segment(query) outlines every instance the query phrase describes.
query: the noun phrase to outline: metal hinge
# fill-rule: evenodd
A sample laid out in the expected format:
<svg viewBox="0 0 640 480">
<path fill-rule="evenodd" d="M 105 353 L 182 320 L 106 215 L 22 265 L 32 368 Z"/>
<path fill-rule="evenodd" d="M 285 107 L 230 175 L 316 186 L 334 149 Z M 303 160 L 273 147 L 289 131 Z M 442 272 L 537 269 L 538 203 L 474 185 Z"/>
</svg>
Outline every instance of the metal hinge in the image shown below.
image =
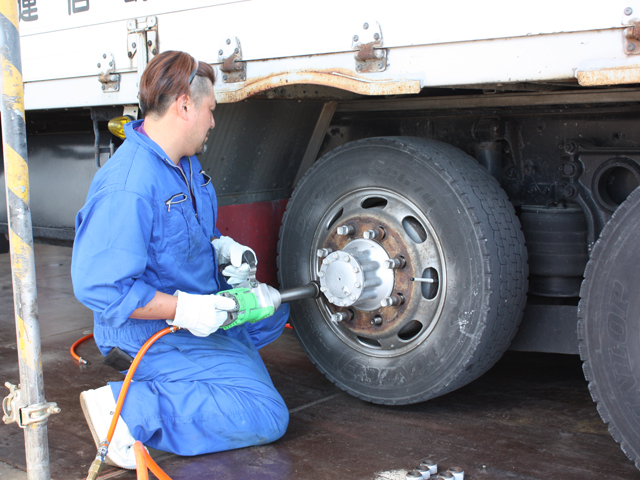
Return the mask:
<svg viewBox="0 0 640 480">
<path fill-rule="evenodd" d="M 5 385 L 10 391 L 9 395 L 3 399 L 3 422 L 6 424 L 17 423 L 20 428 L 24 428 L 29 425 L 43 423 L 52 414 L 60 413 L 61 410 L 55 402 L 43 402 L 39 404 L 27 406 L 22 399 L 21 394 L 20 385 L 16 386 L 6 381 Z"/>
<path fill-rule="evenodd" d="M 101 87 L 104 93 L 115 92 L 119 91 L 120 79 L 120 74 L 115 74 L 115 62 L 113 53 L 109 52 L 101 55 L 97 63 L 97 67 L 99 71 L 98 81 L 103 85 Z"/>
<path fill-rule="evenodd" d="M 631 18 L 634 12 L 632 7 L 626 7 L 624 10 L 624 15 L 622 19 L 622 24 L 629 26 L 623 31 L 624 45 L 624 50 L 627 55 L 635 55 L 640 54 L 640 20 L 637 18 Z"/>
<path fill-rule="evenodd" d="M 158 36 L 158 24 L 156 15 L 128 20 L 127 25 L 128 34 L 127 39 L 127 44 L 128 56 L 131 60 L 137 54 L 138 73 L 139 79 L 149 61 L 159 53 Z"/>
<path fill-rule="evenodd" d="M 382 48 L 383 40 L 381 28 L 379 22 L 364 22 L 359 33 L 353 36 L 352 41 L 352 48 L 359 51 L 355 54 L 356 64 L 356 71 L 359 73 L 371 73 L 384 71 L 387 67 L 387 53 L 386 49 Z"/>
<path fill-rule="evenodd" d="M 218 52 L 218 61 L 222 64 L 219 68 L 222 73 L 222 78 L 224 83 L 234 83 L 246 81 L 246 62 L 242 62 L 242 53 L 241 44 L 238 38 L 234 36 L 235 44 L 232 42 L 231 38 L 227 38 L 224 43 L 220 48 Z"/>
</svg>

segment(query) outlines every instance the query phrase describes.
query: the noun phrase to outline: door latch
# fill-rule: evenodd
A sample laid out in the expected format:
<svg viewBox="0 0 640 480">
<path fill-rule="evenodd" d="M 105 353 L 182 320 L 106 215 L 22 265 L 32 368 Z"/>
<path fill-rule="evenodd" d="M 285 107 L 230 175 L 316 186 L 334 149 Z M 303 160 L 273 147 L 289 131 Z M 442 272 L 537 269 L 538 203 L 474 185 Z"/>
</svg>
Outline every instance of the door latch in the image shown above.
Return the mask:
<svg viewBox="0 0 640 480">
<path fill-rule="evenodd" d="M 128 32 L 127 39 L 128 58 L 132 59 L 137 55 L 138 78 L 140 79 L 145 68 L 148 63 L 153 57 L 159 53 L 158 36 L 158 24 L 156 15 L 128 20 L 127 27 Z"/>
<path fill-rule="evenodd" d="M 383 47 L 383 40 L 381 28 L 379 22 L 364 22 L 357 34 L 352 37 L 352 49 L 358 50 L 355 55 L 356 65 L 356 71 L 359 73 L 372 73 L 385 71 L 387 67 L 387 51 Z"/>
<path fill-rule="evenodd" d="M 104 93 L 116 92 L 119 91 L 120 81 L 120 74 L 115 73 L 116 70 L 114 57 L 112 52 L 103 53 L 98 60 L 97 65 L 99 72 L 98 80 L 102 85 L 101 87 Z"/>
<path fill-rule="evenodd" d="M 222 64 L 219 68 L 222 73 L 222 78 L 224 83 L 233 83 L 244 82 L 246 79 L 246 62 L 242 61 L 242 51 L 241 44 L 238 38 L 234 36 L 234 40 L 228 37 L 218 51 L 218 61 Z"/>
</svg>

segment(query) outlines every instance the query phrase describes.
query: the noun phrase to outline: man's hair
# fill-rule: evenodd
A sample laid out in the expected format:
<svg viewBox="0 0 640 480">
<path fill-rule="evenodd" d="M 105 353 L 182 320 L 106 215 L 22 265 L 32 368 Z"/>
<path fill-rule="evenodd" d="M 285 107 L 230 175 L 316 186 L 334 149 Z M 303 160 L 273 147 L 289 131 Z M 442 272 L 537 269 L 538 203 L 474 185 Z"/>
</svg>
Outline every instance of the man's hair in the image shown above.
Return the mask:
<svg viewBox="0 0 640 480">
<path fill-rule="evenodd" d="M 141 78 L 139 96 L 141 109 L 145 115 L 152 115 L 163 118 L 173 100 L 184 94 L 190 95 L 196 106 L 200 104 L 203 97 L 210 92 L 208 82 L 204 79 L 209 79 L 212 86 L 215 81 L 215 76 L 213 68 L 205 62 L 199 62 L 186 52 L 174 51 L 166 51 L 153 58 L 147 66 Z M 190 86 L 189 79 L 197 65 L 196 75 Z"/>
</svg>

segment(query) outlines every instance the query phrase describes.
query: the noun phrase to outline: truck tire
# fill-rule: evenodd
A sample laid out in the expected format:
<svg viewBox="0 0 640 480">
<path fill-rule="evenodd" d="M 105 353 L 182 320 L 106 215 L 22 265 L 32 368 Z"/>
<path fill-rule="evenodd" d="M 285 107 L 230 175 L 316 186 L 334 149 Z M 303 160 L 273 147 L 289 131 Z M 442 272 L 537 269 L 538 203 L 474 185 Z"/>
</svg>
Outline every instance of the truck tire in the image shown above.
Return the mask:
<svg viewBox="0 0 640 480">
<path fill-rule="evenodd" d="M 514 337 L 525 305 L 528 273 L 524 240 L 514 209 L 496 180 L 471 157 L 450 145 L 438 141 L 403 137 L 378 137 L 351 142 L 328 153 L 307 172 L 294 191 L 286 211 L 280 233 L 278 263 L 281 286 L 288 288 L 319 280 L 318 272 L 322 265 L 319 248 L 339 249 L 364 236 L 363 231 L 380 227 L 386 235 L 378 242 L 392 258 L 402 257 L 406 265 L 394 271 L 393 290 L 404 302 L 399 306 L 356 308 L 337 307 L 324 296 L 293 303 L 291 317 L 295 332 L 308 356 L 331 381 L 347 392 L 366 401 L 394 405 L 420 402 L 452 391 L 481 376 L 500 358 Z M 356 232 L 350 237 L 336 234 L 336 226 L 352 225 Z M 337 323 L 331 315 L 342 312 L 351 318 Z M 413 281 L 413 278 L 431 279 L 432 283 Z"/>
<path fill-rule="evenodd" d="M 591 257 L 586 267 L 580 294 L 581 298 L 578 309 L 578 326 L 579 348 L 585 376 L 589 384 L 589 389 L 599 413 L 613 437 L 620 445 L 625 454 L 640 468 L 640 361 L 640 323 L 637 318 L 640 313 L 640 224 L 640 188 L 637 188 L 618 208 L 604 228 L 592 251 Z"/>
</svg>

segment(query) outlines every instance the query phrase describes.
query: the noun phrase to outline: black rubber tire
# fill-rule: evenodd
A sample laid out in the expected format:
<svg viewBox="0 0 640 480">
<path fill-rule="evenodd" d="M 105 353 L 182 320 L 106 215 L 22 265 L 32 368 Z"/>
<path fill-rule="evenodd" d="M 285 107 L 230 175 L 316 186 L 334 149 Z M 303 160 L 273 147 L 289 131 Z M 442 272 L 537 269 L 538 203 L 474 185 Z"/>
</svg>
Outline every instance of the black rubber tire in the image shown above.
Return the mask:
<svg viewBox="0 0 640 480">
<path fill-rule="evenodd" d="M 578 331 L 580 355 L 583 361 L 583 368 L 593 400 L 597 403 L 598 411 L 613 437 L 620 445 L 625 454 L 640 468 L 640 294 L 640 193 L 640 189 L 636 189 L 618 208 L 603 230 L 593 249 L 590 259 L 586 267 L 578 311 Z"/>
<path fill-rule="evenodd" d="M 513 208 L 497 181 L 471 157 L 451 145 L 428 139 L 401 137 L 379 137 L 355 141 L 331 151 L 308 171 L 295 190 L 285 213 L 280 233 L 278 263 L 281 286 L 286 289 L 312 281 L 309 266 L 314 233 L 323 214 L 342 194 L 363 188 L 384 188 L 396 193 L 418 207 L 428 219 L 439 237 L 446 263 L 446 295 L 441 312 L 428 336 L 415 348 L 406 354 L 382 358 L 352 349 L 336 336 L 319 304 L 325 299 L 292 302 L 292 323 L 303 348 L 320 370 L 333 382 L 348 393 L 371 402 L 397 405 L 419 402 L 442 395 L 461 387 L 482 375 L 501 357 L 515 335 L 526 300 L 528 266 L 523 234 Z"/>
</svg>

